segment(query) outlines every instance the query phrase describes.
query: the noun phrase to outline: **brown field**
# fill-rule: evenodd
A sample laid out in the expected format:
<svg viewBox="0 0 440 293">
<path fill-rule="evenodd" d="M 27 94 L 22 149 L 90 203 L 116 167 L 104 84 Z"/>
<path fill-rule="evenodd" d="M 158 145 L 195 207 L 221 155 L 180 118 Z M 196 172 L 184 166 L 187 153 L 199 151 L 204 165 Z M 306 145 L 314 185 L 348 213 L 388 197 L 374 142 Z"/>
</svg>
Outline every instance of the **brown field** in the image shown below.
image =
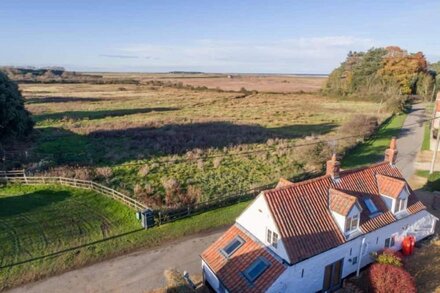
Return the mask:
<svg viewBox="0 0 440 293">
<path fill-rule="evenodd" d="M 317 92 L 321 89 L 327 78 L 322 76 L 318 76 L 282 75 L 253 75 L 233 74 L 229 75 L 223 74 L 134 74 L 106 73 L 102 76 L 112 78 L 119 78 L 122 76 L 142 81 L 156 80 L 169 81 L 175 83 L 181 82 L 185 85 L 199 86 L 200 87 L 205 86 L 211 89 L 219 88 L 223 90 L 232 91 L 239 91 L 243 88 L 250 90 L 255 90 L 261 92 L 280 92 L 284 93 L 305 91 L 303 92 Z"/>
<path fill-rule="evenodd" d="M 341 150 L 353 144 L 354 140 L 294 149 L 289 146 L 319 139 L 330 139 L 348 134 L 352 130 L 359 134 L 361 129 L 339 128 L 358 115 L 377 115 L 379 105 L 373 102 L 342 100 L 321 96 L 318 92 L 274 93 L 266 92 L 250 93 L 182 88 L 171 86 L 158 86 L 143 82 L 139 84 L 21 84 L 20 87 L 27 101 L 27 108 L 32 112 L 37 123 L 37 131 L 30 151 L 33 162 L 30 167 L 68 177 L 97 180 L 129 194 L 151 205 L 172 205 L 206 199 L 271 183 L 282 177 L 290 178 L 318 169 L 332 150 Z M 112 77 L 145 79 L 150 75 L 112 74 Z M 297 89 L 308 83 L 317 85 L 314 77 L 305 82 L 295 77 Z M 381 112 L 378 118 L 383 119 L 389 113 Z M 269 85 L 273 79 L 286 77 L 269 77 Z M 243 156 L 238 154 L 257 151 Z"/>
</svg>

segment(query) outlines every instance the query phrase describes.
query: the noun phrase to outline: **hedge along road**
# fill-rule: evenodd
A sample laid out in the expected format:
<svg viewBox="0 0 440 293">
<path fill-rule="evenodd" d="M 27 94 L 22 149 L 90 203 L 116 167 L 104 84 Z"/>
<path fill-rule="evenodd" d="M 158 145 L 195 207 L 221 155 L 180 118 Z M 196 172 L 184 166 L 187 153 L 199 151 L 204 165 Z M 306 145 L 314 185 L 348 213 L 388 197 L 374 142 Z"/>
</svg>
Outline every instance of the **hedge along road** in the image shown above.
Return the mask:
<svg viewBox="0 0 440 293">
<path fill-rule="evenodd" d="M 194 235 L 179 240 L 161 248 L 150 250 L 142 250 L 69 272 L 47 279 L 10 290 L 10 292 L 86 292 L 143 292 L 157 288 L 164 285 L 163 271 L 170 268 L 175 268 L 181 271 L 185 270 L 192 274 L 200 274 L 200 253 L 220 236 L 227 228 L 223 228 L 214 232 Z M 406 119 L 398 140 L 398 149 L 399 153 L 397 165 L 407 180 L 414 172 L 413 164 L 417 153 L 420 148 L 423 137 L 423 124 L 421 120 L 425 117 L 423 104 L 415 104 Z"/>
</svg>

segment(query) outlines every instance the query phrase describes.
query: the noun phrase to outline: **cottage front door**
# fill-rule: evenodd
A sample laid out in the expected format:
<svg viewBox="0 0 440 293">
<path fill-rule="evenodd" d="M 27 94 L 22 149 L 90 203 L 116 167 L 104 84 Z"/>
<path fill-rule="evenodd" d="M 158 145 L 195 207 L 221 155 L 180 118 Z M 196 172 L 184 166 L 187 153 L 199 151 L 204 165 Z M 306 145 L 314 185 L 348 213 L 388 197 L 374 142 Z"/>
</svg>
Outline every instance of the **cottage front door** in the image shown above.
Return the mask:
<svg viewBox="0 0 440 293">
<path fill-rule="evenodd" d="M 325 292 L 330 292 L 334 290 L 339 288 L 341 284 L 342 268 L 344 258 L 339 260 L 325 267 L 324 278 L 323 287 L 322 291 Z"/>
</svg>

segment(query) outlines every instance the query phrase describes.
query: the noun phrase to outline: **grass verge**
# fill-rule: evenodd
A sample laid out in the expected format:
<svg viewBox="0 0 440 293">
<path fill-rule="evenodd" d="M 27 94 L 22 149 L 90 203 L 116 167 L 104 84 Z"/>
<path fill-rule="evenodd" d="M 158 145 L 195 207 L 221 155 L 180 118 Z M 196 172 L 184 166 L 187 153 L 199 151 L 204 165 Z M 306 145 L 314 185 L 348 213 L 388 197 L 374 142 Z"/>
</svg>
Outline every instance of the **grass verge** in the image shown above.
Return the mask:
<svg viewBox="0 0 440 293">
<path fill-rule="evenodd" d="M 1 258 L 0 281 L 0 290 L 12 287 L 96 262 L 140 248 L 156 247 L 163 243 L 188 235 L 231 224 L 249 203 L 244 202 L 191 217 L 147 230 L 141 229 L 134 216 L 134 212 L 118 203 L 89 191 L 79 190 L 55 186 L 24 186 L 14 185 L 0 189 L 0 223 L 3 227 L 0 233 Z"/>
<path fill-rule="evenodd" d="M 397 136 L 399 133 L 407 116 L 406 112 L 401 114 L 392 116 L 382 124 L 374 136 L 367 141 L 358 145 L 347 153 L 342 162 L 343 168 L 349 169 L 359 167 L 379 161 L 383 159 L 384 152 L 390 142 L 392 136 Z"/>
<path fill-rule="evenodd" d="M 430 130 L 429 123 L 425 123 L 424 126 L 424 133 L 422 145 L 422 151 L 426 150 L 430 150 Z"/>
<path fill-rule="evenodd" d="M 423 187 L 425 190 L 432 191 L 440 191 L 440 172 L 437 171 L 432 173 L 433 174 L 429 174 L 429 171 L 425 170 L 417 170 L 416 173 L 416 175 L 422 177 L 427 178 L 427 182 L 425 186 Z"/>
</svg>

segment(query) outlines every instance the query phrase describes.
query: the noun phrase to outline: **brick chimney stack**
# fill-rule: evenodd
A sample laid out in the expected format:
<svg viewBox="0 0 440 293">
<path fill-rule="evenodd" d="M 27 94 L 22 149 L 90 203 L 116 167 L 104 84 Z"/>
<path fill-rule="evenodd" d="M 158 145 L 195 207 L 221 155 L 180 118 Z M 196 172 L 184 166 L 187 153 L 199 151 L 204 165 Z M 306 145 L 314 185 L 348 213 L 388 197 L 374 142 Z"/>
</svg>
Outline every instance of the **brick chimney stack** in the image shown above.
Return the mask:
<svg viewBox="0 0 440 293">
<path fill-rule="evenodd" d="M 385 161 L 391 163 L 389 164 L 393 165 L 396 163 L 397 153 L 398 155 L 397 146 L 397 142 L 396 137 L 392 137 L 389 148 L 385 151 Z"/>
<path fill-rule="evenodd" d="M 337 160 L 335 152 L 332 156 L 331 160 L 327 161 L 326 170 L 326 175 L 332 175 L 330 176 L 334 179 L 338 179 L 340 175 L 340 162 L 338 161 Z"/>
</svg>

